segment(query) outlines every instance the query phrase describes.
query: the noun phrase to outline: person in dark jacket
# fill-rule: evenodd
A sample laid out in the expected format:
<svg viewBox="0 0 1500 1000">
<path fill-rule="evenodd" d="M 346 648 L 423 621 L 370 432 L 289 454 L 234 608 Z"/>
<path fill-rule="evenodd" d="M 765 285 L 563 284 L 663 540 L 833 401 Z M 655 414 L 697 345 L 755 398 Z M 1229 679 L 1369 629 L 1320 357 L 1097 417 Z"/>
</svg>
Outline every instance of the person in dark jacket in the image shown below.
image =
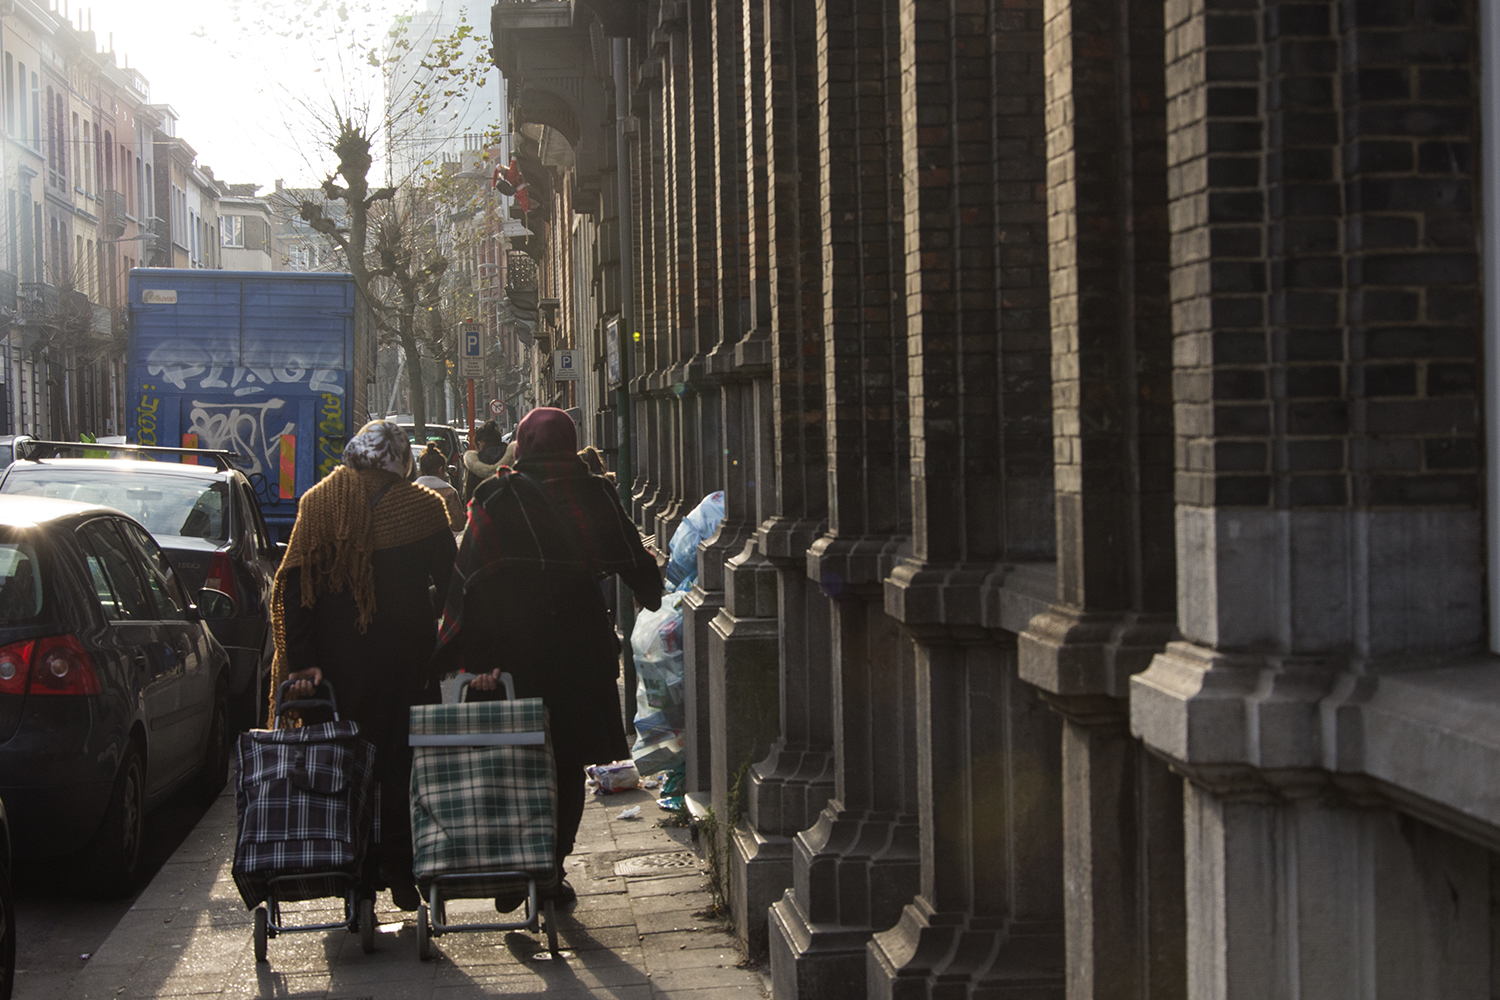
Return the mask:
<svg viewBox="0 0 1500 1000">
<path fill-rule="evenodd" d="M 466 506 L 471 500 L 479 484 L 497 472 L 507 451 L 502 432 L 494 420 L 486 420 L 475 432 L 475 449 L 465 452 L 463 460 L 466 474 L 463 499 Z"/>
<path fill-rule="evenodd" d="M 345 447 L 342 464 L 301 498 L 293 531 L 274 584 L 272 616 L 275 648 L 271 685 L 272 696 L 283 679 L 292 679 L 291 698 L 308 697 L 325 678 L 332 684 L 341 717 L 357 722 L 361 736 L 376 745 L 375 776 L 381 791 L 382 840 L 372 855 L 371 885 L 389 885 L 396 905 L 412 911 L 421 903 L 412 874 L 412 848 L 407 804 L 411 757 L 407 743 L 409 706 L 438 700 L 427 669 L 437 637 L 437 615 L 447 595 L 457 547 L 443 500 L 431 491 L 407 481 L 413 460 L 405 432 L 392 421 L 371 421 Z"/>
<path fill-rule="evenodd" d="M 584 766 L 616 760 L 628 754 L 618 692 L 619 647 L 598 582 L 618 573 L 646 608 L 660 608 L 663 587 L 660 572 L 607 480 L 591 474 L 576 454 L 576 430 L 571 418 L 561 409 L 541 408 L 529 412 L 517 429 L 515 467 L 504 467 L 477 488 L 455 570 L 460 584 L 451 590 L 441 629 L 436 671 L 463 669 L 481 676 L 473 687 L 494 690 L 501 670 L 511 673 L 518 697 L 541 697 L 549 710 L 558 781 L 557 900 L 566 903 L 575 896 L 564 879 L 563 861 L 572 849 L 585 804 Z M 506 912 L 520 901 L 499 899 L 496 906 Z"/>
</svg>

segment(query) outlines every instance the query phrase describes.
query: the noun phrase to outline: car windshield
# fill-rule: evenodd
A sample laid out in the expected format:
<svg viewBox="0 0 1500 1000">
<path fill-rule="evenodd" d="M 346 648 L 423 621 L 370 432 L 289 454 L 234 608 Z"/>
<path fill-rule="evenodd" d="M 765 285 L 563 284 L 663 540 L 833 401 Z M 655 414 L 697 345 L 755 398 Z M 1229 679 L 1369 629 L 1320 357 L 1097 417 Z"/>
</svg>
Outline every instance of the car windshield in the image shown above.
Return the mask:
<svg viewBox="0 0 1500 1000">
<path fill-rule="evenodd" d="M 36 550 L 30 541 L 0 541 L 0 626 L 24 624 L 38 620 L 41 616 L 43 600 L 42 575 Z"/>
<path fill-rule="evenodd" d="M 111 507 L 133 516 L 154 536 L 186 536 L 222 541 L 228 538 L 228 487 L 222 480 L 206 480 L 174 475 L 152 475 L 136 469 L 116 471 L 93 467 L 85 469 L 46 464 L 32 465 L 21 463 L 11 466 L 0 493 L 57 498 Z"/>
</svg>

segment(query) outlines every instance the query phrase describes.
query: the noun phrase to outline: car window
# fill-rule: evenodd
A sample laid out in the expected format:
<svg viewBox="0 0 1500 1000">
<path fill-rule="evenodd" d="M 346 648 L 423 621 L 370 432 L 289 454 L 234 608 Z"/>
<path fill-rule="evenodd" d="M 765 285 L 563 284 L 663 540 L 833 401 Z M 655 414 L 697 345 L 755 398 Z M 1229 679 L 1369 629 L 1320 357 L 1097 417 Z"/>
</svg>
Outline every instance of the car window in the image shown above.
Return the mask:
<svg viewBox="0 0 1500 1000">
<path fill-rule="evenodd" d="M 43 599 L 42 576 L 35 547 L 28 541 L 0 542 L 0 624 L 7 625 L 22 624 L 35 621 L 41 617 Z"/>
<path fill-rule="evenodd" d="M 246 527 L 246 532 L 258 553 L 266 553 L 271 547 L 267 530 L 255 499 L 249 490 L 242 487 L 236 490 L 239 497 L 240 517 Z"/>
<path fill-rule="evenodd" d="M 76 468 L 63 465 L 17 463 L 11 467 L 0 490 L 8 494 L 52 497 L 112 507 L 133 517 L 155 535 L 183 536 L 222 541 L 228 538 L 229 522 L 227 485 L 224 481 L 177 475 L 154 474 L 137 469 Z"/>
<path fill-rule="evenodd" d="M 161 620 L 174 621 L 189 620 L 188 609 L 191 603 L 176 571 L 167 556 L 150 536 L 138 526 L 129 522 L 122 521 L 119 526 L 135 545 L 135 553 L 142 562 L 142 571 L 153 594 Z"/>
<path fill-rule="evenodd" d="M 85 523 L 77 531 L 105 615 L 112 621 L 149 621 L 155 619 L 155 610 L 147 590 L 140 560 L 107 518 L 99 518 Z"/>
</svg>

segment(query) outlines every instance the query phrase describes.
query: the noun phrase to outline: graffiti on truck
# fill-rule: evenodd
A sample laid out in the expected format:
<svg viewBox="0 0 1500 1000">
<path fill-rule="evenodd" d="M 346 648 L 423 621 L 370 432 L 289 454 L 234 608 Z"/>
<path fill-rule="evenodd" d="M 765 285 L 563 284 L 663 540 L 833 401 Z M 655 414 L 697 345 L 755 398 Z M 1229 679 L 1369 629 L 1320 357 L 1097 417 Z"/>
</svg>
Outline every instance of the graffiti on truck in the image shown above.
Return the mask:
<svg viewBox="0 0 1500 1000">
<path fill-rule="evenodd" d="M 261 475 L 278 468 L 281 434 L 296 434 L 295 421 L 281 422 L 280 413 L 286 405 L 281 397 L 266 400 L 254 402 L 220 403 L 193 400 L 185 433 L 198 434 L 199 447 L 234 451 L 245 459 L 242 469 L 249 476 Z"/>
<path fill-rule="evenodd" d="M 143 445 L 156 445 L 158 440 L 157 433 L 157 415 L 161 402 L 160 398 L 149 394 L 155 387 L 151 385 L 143 385 L 140 399 L 136 410 L 137 443 Z"/>
<path fill-rule="evenodd" d="M 231 390 L 237 398 L 262 394 L 279 385 L 306 385 L 311 392 L 344 395 L 344 388 L 339 383 L 340 370 L 313 366 L 304 359 L 290 357 L 284 365 L 245 367 L 221 364 L 203 346 L 182 342 L 160 344 L 152 350 L 146 361 L 148 374 L 183 390 Z"/>
<path fill-rule="evenodd" d="M 341 461 L 344 442 L 345 428 L 343 400 L 339 396 L 332 393 L 323 393 L 321 401 L 317 461 L 317 474 L 320 479 L 331 473 Z"/>
</svg>

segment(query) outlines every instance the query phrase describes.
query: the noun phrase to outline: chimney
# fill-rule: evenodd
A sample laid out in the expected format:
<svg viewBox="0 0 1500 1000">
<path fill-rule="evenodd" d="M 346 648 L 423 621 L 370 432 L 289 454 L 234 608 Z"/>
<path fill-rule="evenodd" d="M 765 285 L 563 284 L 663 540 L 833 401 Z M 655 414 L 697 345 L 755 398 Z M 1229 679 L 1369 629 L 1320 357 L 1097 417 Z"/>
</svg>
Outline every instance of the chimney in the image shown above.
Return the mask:
<svg viewBox="0 0 1500 1000">
<path fill-rule="evenodd" d="M 275 190 L 280 193 L 283 189 L 283 179 L 279 178 L 275 180 Z"/>
</svg>

